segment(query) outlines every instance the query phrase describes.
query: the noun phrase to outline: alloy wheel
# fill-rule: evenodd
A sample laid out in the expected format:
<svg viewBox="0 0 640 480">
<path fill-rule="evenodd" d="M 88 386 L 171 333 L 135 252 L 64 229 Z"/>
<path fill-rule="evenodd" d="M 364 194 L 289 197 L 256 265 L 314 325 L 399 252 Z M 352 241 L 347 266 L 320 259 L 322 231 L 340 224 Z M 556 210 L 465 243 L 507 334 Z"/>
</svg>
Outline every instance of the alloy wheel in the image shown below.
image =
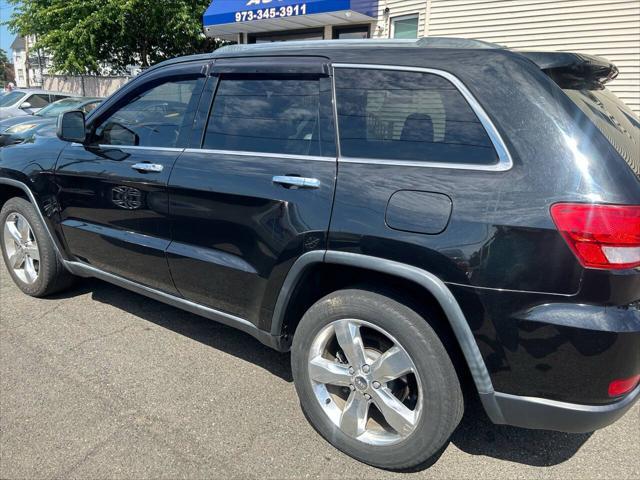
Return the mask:
<svg viewBox="0 0 640 480">
<path fill-rule="evenodd" d="M 422 389 L 415 365 L 408 353 L 396 339 L 383 329 L 363 320 L 351 319 L 342 319 L 333 322 L 321 330 L 313 341 L 309 354 L 308 371 L 314 393 L 321 407 L 330 420 L 345 434 L 369 445 L 388 445 L 400 442 L 412 434 L 418 423 L 421 413 Z"/>
<path fill-rule="evenodd" d="M 29 284 L 35 283 L 38 277 L 40 269 L 40 253 L 35 235 L 31 226 L 24 216 L 14 211 L 8 215 L 5 221 L 4 228 L 4 246 L 8 262 L 8 267 L 12 269 L 17 278 L 24 283 Z"/>
</svg>

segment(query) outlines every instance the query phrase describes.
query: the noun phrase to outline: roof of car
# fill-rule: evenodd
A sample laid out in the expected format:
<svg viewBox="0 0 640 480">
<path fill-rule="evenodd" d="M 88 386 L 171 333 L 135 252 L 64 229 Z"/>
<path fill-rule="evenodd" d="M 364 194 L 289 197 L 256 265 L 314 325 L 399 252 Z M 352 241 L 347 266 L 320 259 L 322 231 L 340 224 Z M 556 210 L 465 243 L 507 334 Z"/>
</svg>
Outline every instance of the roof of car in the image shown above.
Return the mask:
<svg viewBox="0 0 640 480">
<path fill-rule="evenodd" d="M 424 52 L 450 50 L 501 51 L 508 52 L 509 50 L 500 45 L 479 40 L 442 37 L 426 37 L 413 40 L 394 39 L 338 40 L 293 41 L 256 44 L 249 44 L 231 45 L 219 48 L 211 53 L 193 55 L 175 58 L 160 63 L 146 70 L 143 74 L 165 66 L 187 62 L 203 61 L 224 58 L 238 57 L 311 55 L 329 58 L 334 61 L 339 61 L 358 52 L 369 54 L 376 51 L 376 63 L 390 63 L 395 55 L 400 51 L 415 54 L 418 48 Z"/>
<path fill-rule="evenodd" d="M 32 89 L 16 88 L 18 89 L 14 89 L 10 92 L 19 92 L 29 94 L 45 94 L 64 95 L 68 97 L 75 97 L 76 95 L 63 92 L 52 91 L 40 89 Z"/>
<path fill-rule="evenodd" d="M 544 70 L 565 66 L 569 64 L 593 64 L 613 66 L 604 58 L 565 52 L 536 52 L 514 51 L 504 46 L 479 40 L 448 37 L 425 37 L 417 39 L 315 40 L 231 45 L 220 48 L 211 53 L 175 58 L 158 64 L 145 71 L 143 75 L 161 67 L 188 62 L 207 61 L 230 58 L 245 58 L 274 56 L 323 57 L 334 63 L 345 63 L 391 65 L 409 65 L 419 67 L 438 65 L 442 68 L 462 68 L 466 65 L 486 63 L 488 56 L 498 56 L 525 59 Z"/>
</svg>

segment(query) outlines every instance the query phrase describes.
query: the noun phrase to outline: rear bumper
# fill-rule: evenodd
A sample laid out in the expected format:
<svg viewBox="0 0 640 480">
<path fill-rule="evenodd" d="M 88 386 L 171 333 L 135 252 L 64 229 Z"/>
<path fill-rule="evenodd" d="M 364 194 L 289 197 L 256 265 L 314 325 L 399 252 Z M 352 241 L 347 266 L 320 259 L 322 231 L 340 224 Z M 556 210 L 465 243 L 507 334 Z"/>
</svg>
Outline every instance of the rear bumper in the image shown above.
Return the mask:
<svg viewBox="0 0 640 480">
<path fill-rule="evenodd" d="M 551 430 L 574 433 L 591 432 L 612 424 L 625 414 L 640 399 L 640 384 L 635 389 L 622 399 L 614 403 L 605 405 L 584 405 L 532 397 L 527 397 L 502 393 L 482 394 L 481 398 L 487 412 L 494 423 L 503 424 L 532 429 Z"/>
</svg>

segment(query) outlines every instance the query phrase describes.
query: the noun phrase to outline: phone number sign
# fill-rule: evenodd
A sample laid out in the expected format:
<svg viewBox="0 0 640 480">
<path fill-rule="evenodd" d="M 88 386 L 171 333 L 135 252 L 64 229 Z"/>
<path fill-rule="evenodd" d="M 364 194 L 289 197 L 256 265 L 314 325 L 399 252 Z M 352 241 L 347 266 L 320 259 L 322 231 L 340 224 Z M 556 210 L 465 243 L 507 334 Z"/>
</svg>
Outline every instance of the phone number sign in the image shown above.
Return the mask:
<svg viewBox="0 0 640 480">
<path fill-rule="evenodd" d="M 375 18 L 377 11 L 378 0 L 213 0 L 203 17 L 203 22 L 205 27 L 262 20 L 344 11 L 354 11 Z"/>
</svg>

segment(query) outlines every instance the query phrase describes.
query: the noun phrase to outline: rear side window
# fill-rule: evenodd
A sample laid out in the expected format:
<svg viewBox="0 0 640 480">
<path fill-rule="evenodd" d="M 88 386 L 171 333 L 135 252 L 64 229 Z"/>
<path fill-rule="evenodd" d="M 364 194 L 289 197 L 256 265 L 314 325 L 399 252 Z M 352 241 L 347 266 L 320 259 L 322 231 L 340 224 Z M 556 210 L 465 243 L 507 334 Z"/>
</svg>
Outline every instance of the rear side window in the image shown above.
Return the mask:
<svg viewBox="0 0 640 480">
<path fill-rule="evenodd" d="M 497 164 L 498 156 L 486 131 L 461 93 L 448 80 L 433 74 L 414 72 L 365 69 L 349 69 L 337 68 L 336 73 L 336 85 L 341 153 L 342 157 L 466 164 Z"/>
<path fill-rule="evenodd" d="M 636 175 L 640 177 L 640 121 L 630 109 L 610 91 L 606 89 L 598 90 L 581 90 L 565 89 L 564 91 L 589 118 L 629 165 Z"/>
<path fill-rule="evenodd" d="M 331 106 L 331 84 L 329 78 L 316 79 L 227 77 L 223 76 L 218 87 L 206 132 L 203 148 L 208 149 L 296 155 L 335 156 L 335 145 Z"/>
</svg>

